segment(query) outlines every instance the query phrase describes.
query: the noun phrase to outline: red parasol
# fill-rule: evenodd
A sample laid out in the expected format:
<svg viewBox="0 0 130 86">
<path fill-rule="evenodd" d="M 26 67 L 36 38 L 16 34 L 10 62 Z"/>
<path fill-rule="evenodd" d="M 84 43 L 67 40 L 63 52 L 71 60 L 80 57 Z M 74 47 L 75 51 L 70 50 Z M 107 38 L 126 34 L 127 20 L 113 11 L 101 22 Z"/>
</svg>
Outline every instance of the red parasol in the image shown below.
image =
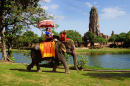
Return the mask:
<svg viewBox="0 0 130 86">
<path fill-rule="evenodd" d="M 55 25 L 54 21 L 48 20 L 44 20 L 38 23 L 38 28 L 43 27 L 45 28 L 50 27 L 54 27 Z"/>
</svg>

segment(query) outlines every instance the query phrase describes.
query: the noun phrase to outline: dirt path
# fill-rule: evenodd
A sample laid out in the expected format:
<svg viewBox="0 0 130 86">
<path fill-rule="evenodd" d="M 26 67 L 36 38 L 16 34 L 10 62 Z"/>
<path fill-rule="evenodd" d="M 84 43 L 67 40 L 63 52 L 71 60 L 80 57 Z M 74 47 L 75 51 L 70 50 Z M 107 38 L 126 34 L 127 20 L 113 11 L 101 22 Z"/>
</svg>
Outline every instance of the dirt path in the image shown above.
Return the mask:
<svg viewBox="0 0 130 86">
<path fill-rule="evenodd" d="M 85 47 L 81 48 L 76 48 L 76 50 L 81 49 L 90 49 L 88 48 Z"/>
<path fill-rule="evenodd" d="M 89 71 L 102 72 L 130 72 L 130 70 L 91 70 L 83 69 L 83 71 Z"/>
</svg>

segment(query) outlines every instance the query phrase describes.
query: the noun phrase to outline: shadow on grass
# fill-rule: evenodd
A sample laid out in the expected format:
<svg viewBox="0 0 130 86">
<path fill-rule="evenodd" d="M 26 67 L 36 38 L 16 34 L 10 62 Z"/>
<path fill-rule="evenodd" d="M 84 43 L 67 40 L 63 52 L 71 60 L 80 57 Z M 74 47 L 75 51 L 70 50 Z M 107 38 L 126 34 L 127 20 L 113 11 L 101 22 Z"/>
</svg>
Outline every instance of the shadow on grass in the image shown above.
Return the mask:
<svg viewBox="0 0 130 86">
<path fill-rule="evenodd" d="M 16 70 L 24 72 L 38 72 L 36 70 L 32 70 L 20 69 L 8 69 L 11 70 Z"/>
<path fill-rule="evenodd" d="M 81 74 L 85 76 L 89 76 L 93 78 L 103 79 L 107 79 L 114 80 L 112 79 L 122 80 L 122 81 L 129 78 L 130 80 L 130 73 L 97 73 L 93 72 L 95 73 L 91 73 Z"/>
<path fill-rule="evenodd" d="M 16 70 L 24 72 L 37 72 L 37 70 L 32 70 L 20 69 L 8 69 L 11 70 Z M 64 72 L 58 72 L 46 71 L 42 71 L 42 72 L 55 73 L 66 73 Z"/>
</svg>

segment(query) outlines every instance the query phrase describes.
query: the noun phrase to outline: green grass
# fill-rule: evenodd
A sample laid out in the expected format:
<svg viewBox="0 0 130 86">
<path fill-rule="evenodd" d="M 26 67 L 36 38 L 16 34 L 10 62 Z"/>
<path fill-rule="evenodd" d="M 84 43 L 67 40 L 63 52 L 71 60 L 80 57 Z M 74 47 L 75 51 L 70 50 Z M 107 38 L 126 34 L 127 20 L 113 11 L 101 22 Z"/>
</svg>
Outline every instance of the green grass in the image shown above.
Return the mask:
<svg viewBox="0 0 130 86">
<path fill-rule="evenodd" d="M 89 53 L 87 54 L 94 53 L 99 53 L 97 54 L 104 53 L 130 53 L 130 49 L 126 48 L 104 48 L 106 47 L 99 49 L 81 49 L 83 48 L 79 49 L 81 48 L 75 50 L 77 51 L 75 52 L 80 53 Z M 31 50 L 18 49 L 13 49 L 12 48 L 13 52 L 24 52 L 29 51 Z M 1 52 L 1 48 L 0 50 Z"/>
<path fill-rule="evenodd" d="M 76 49 L 76 52 L 79 53 L 88 53 L 86 54 L 95 53 L 99 54 L 102 53 L 130 53 L 130 49 L 126 48 L 103 48 L 99 49 Z"/>
<path fill-rule="evenodd" d="M 88 66 L 83 67 L 83 70 L 123 70 L 121 71 L 126 70 L 130 70 L 130 68 L 128 69 L 123 69 L 111 68 L 98 67 L 94 66 L 90 66 L 86 65 Z M 71 69 L 75 69 L 74 65 L 69 65 L 70 70 Z M 58 66 L 62 68 L 64 67 L 62 66 Z"/>
<path fill-rule="evenodd" d="M 32 71 L 28 71 L 26 70 L 26 66 L 21 64 L 7 63 L 0 63 L 0 86 L 129 86 L 130 84 L 130 72 L 123 73 L 119 72 L 104 72 L 80 71 L 78 74 L 76 70 L 70 70 L 71 73 L 69 74 L 65 74 L 64 71 L 66 70 L 62 69 L 57 69 L 57 73 L 55 73 L 51 72 L 52 68 L 49 68 L 41 67 L 42 73 L 37 73 L 36 71 L 36 67 L 33 68 Z"/>
<path fill-rule="evenodd" d="M 15 52 L 20 52 L 29 51 L 31 50 L 27 50 L 19 49 L 11 49 Z"/>
<path fill-rule="evenodd" d="M 13 52 L 23 52 L 30 51 L 30 50 L 18 49 L 12 49 Z M 8 49 L 5 50 L 8 51 Z M 1 48 L 0 51 L 1 53 Z"/>
<path fill-rule="evenodd" d="M 84 67 L 84 69 L 93 70 L 130 70 L 130 69 L 123 69 L 111 68 L 106 68 L 93 66 L 86 66 L 88 67 Z"/>
</svg>

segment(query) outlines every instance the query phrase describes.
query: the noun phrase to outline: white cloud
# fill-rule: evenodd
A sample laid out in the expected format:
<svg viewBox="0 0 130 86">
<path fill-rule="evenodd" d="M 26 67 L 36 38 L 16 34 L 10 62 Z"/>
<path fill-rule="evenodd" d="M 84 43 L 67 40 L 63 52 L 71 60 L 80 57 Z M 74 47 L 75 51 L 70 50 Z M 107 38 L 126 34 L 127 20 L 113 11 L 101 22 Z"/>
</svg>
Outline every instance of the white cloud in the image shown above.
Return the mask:
<svg viewBox="0 0 130 86">
<path fill-rule="evenodd" d="M 58 8 L 60 6 L 56 5 L 51 5 L 50 8 L 54 10 Z"/>
<path fill-rule="evenodd" d="M 88 7 L 92 7 L 93 6 L 90 2 L 86 2 L 86 4 Z"/>
<path fill-rule="evenodd" d="M 50 16 L 54 16 L 51 12 L 49 15 Z"/>
<path fill-rule="evenodd" d="M 89 7 L 91 7 L 97 5 L 97 2 L 89 3 L 91 2 L 86 2 L 85 4 Z M 99 7 L 101 6 L 97 6 L 95 7 Z"/>
<path fill-rule="evenodd" d="M 65 17 L 66 16 L 61 16 L 55 15 L 51 13 L 50 12 L 49 16 L 53 16 L 55 20 L 56 19 L 64 19 Z"/>
<path fill-rule="evenodd" d="M 50 0 L 39 0 L 47 3 L 51 2 L 51 0 Z"/>
<path fill-rule="evenodd" d="M 64 16 L 59 16 L 59 19 L 64 19 L 66 17 Z"/>
<path fill-rule="evenodd" d="M 122 16 L 126 14 L 127 13 L 120 8 L 118 7 L 113 8 L 113 7 L 109 8 L 104 8 L 102 11 L 105 13 L 101 14 L 101 18 L 107 19 L 114 18 L 118 16 Z"/>
<path fill-rule="evenodd" d="M 48 6 L 42 6 L 40 7 L 46 10 L 50 9 L 49 8 Z"/>
<path fill-rule="evenodd" d="M 64 16 L 54 16 L 55 19 L 64 19 L 66 17 Z"/>
<path fill-rule="evenodd" d="M 83 15 L 88 15 L 88 13 L 83 13 Z"/>
<path fill-rule="evenodd" d="M 93 4 L 97 4 L 97 2 L 93 2 Z"/>
</svg>

